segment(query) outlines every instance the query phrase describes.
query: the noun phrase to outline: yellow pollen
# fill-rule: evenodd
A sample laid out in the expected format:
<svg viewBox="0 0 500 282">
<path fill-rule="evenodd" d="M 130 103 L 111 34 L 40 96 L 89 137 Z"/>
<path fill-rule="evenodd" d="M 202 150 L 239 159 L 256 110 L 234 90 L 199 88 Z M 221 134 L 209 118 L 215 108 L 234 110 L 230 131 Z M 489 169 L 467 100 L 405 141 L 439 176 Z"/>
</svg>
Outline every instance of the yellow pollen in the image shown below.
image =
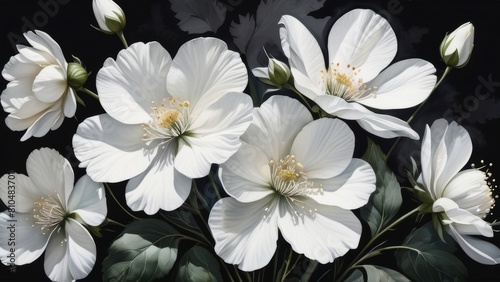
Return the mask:
<svg viewBox="0 0 500 282">
<path fill-rule="evenodd" d="M 335 78 L 337 82 L 338 83 L 346 86 L 347 88 L 351 88 L 353 85 L 351 80 L 348 76 L 343 73 L 338 73 Z"/>
<path fill-rule="evenodd" d="M 294 170 L 291 170 L 283 169 L 279 172 L 279 175 L 284 181 L 288 182 L 293 181 L 298 179 L 300 175 Z"/>
<path fill-rule="evenodd" d="M 166 109 L 168 110 L 163 111 L 158 118 L 158 121 L 159 125 L 165 128 L 169 128 L 170 127 L 178 120 L 180 113 L 177 109 Z"/>
</svg>

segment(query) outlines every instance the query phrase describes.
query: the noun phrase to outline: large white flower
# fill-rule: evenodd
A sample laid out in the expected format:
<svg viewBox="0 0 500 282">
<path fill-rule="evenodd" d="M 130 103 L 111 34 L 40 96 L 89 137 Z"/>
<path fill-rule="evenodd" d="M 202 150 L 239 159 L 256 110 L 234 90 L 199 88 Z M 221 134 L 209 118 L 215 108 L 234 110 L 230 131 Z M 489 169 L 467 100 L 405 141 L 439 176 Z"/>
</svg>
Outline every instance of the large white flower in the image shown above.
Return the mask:
<svg viewBox="0 0 500 282">
<path fill-rule="evenodd" d="M 286 241 L 290 243 L 293 250 L 321 263 L 327 263 L 344 254 L 350 249 L 357 247 L 362 229 L 360 221 L 351 211 L 365 205 L 375 188 L 375 175 L 369 164 L 360 159 L 352 158 L 354 147 L 354 134 L 344 122 L 338 119 L 325 118 L 313 121 L 312 116 L 302 104 L 291 98 L 283 96 L 272 96 L 258 108 L 254 109 L 254 121 L 242 138 L 242 146 L 229 160 L 220 166 L 219 175 L 225 190 L 231 197 L 219 200 L 213 207 L 209 216 L 209 225 L 216 243 L 215 252 L 228 263 L 237 264 L 241 270 L 250 271 L 264 267 L 271 259 L 276 249 L 279 229 Z"/>
<path fill-rule="evenodd" d="M 431 127 L 426 127 L 422 144 L 421 158 L 422 172 L 418 181 L 433 201 L 432 212 L 439 213 L 446 230 L 459 244 L 470 257 L 483 264 L 495 264 L 500 263 L 500 249 L 490 243 L 469 235 L 480 235 L 493 238 L 493 231 L 491 225 L 483 219 L 489 212 L 494 202 L 491 190 L 491 184 L 487 180 L 489 176 L 482 170 L 475 168 L 460 171 L 468 161 L 472 153 L 472 143 L 468 132 L 455 122 L 449 123 L 442 118 L 434 122 Z"/>
<path fill-rule="evenodd" d="M 182 45 L 173 60 L 165 49 L 158 42 L 136 43 L 119 53 L 116 61 L 109 58 L 97 75 L 97 87 L 101 103 L 107 113 L 89 118 L 79 125 L 73 143 L 76 156 L 81 162 L 80 167 L 87 167 L 87 173 L 97 182 L 117 182 L 130 179 L 126 187 L 126 202 L 134 211 L 143 210 L 148 214 L 156 213 L 159 209 L 172 210 L 183 204 L 191 189 L 191 179 L 206 176 L 212 164 L 219 164 L 227 160 L 240 146 L 239 138 L 251 123 L 253 106 L 250 96 L 242 93 L 247 83 L 247 74 L 245 66 L 237 53 L 229 50 L 224 42 L 215 38 L 196 38 Z"/>
<path fill-rule="evenodd" d="M 10 209 L 0 214 L 0 227 L 3 233 L 12 232 L 14 241 L 2 240 L 0 244 L 0 255 L 3 264 L 7 265 L 11 264 L 12 250 L 14 250 L 14 264 L 21 265 L 32 263 L 45 251 L 44 266 L 47 276 L 54 281 L 69 281 L 85 278 L 93 268 L 96 258 L 96 247 L 91 235 L 82 224 L 96 226 L 103 222 L 107 213 L 106 199 L 102 184 L 94 182 L 86 175 L 80 178 L 74 186 L 74 174 L 69 162 L 53 149 L 44 148 L 31 152 L 27 160 L 26 167 L 28 176 L 21 174 L 6 174 L 0 180 L 0 198 Z"/>
<path fill-rule="evenodd" d="M 3 77 L 9 82 L 1 97 L 1 103 L 5 112 L 9 113 L 5 121 L 7 126 L 14 131 L 26 131 L 20 141 L 24 141 L 33 136 L 42 137 L 50 130 L 55 130 L 60 127 L 65 117 L 73 117 L 76 111 L 76 97 L 73 89 L 68 86 L 67 70 L 68 64 L 65 59 L 60 47 L 49 35 L 41 31 L 29 32 L 23 34 L 31 46 L 17 45 L 19 54 L 12 56 L 2 71 Z"/>
<path fill-rule="evenodd" d="M 429 96 L 436 82 L 435 69 L 431 63 L 420 59 L 407 59 L 388 66 L 394 58 L 397 51 L 397 42 L 395 34 L 387 20 L 370 10 L 356 9 L 347 13 L 337 20 L 331 29 L 328 38 L 327 64 L 319 45 L 313 36 L 301 22 L 289 15 L 282 16 L 280 32 L 283 52 L 288 57 L 296 89 L 315 102 L 326 112 L 344 119 L 355 120 L 368 132 L 384 138 L 403 136 L 418 139 L 418 134 L 405 122 L 393 116 L 377 114 L 364 107 L 365 106 L 381 110 L 409 108 L 421 103 Z"/>
</svg>

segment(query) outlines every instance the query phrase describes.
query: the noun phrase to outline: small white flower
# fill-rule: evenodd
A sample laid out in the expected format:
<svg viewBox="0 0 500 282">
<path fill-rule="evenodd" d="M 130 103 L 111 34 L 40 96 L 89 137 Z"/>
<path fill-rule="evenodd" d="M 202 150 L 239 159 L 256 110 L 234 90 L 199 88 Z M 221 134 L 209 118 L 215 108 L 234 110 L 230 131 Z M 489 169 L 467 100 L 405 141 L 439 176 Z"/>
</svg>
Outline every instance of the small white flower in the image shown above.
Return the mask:
<svg viewBox="0 0 500 282">
<path fill-rule="evenodd" d="M 356 9 L 347 13 L 337 20 L 331 29 L 328 38 L 328 51 L 326 64 L 321 48 L 314 37 L 300 21 L 289 15 L 283 16 L 280 21 L 282 25 L 280 32 L 283 52 L 288 58 L 295 86 L 300 92 L 315 102 L 321 108 L 328 113 L 343 119 L 355 120 L 368 132 L 384 138 L 403 136 L 419 140 L 418 134 L 405 122 L 393 116 L 376 114 L 363 106 L 382 110 L 391 109 L 400 109 L 412 107 L 424 101 L 430 94 L 436 82 L 435 69 L 431 63 L 421 59 L 407 59 L 388 66 L 395 57 L 397 50 L 397 42 L 395 34 L 387 20 L 370 10 Z"/>
<path fill-rule="evenodd" d="M 15 249 L 15 264 L 20 265 L 32 263 L 45 251 L 44 266 L 47 276 L 54 281 L 72 281 L 85 278 L 91 271 L 96 260 L 96 247 L 91 235 L 83 225 L 97 226 L 103 222 L 107 213 L 106 200 L 102 184 L 94 182 L 86 175 L 80 178 L 74 186 L 74 174 L 69 162 L 53 149 L 44 148 L 31 152 L 27 160 L 26 167 L 28 176 L 21 174 L 6 174 L 0 180 L 0 197 L 6 205 L 12 202 L 9 191 L 15 190 L 15 210 L 13 214 L 8 210 L 0 214 L 0 226 L 2 233 L 15 223 L 15 247 L 6 240 L 0 240 L 0 255 L 3 264 L 8 265 L 10 261 L 8 256 L 13 248 Z"/>
<path fill-rule="evenodd" d="M 493 238 L 493 231 L 491 225 L 483 219 L 489 212 L 494 202 L 491 190 L 491 184 L 487 181 L 489 177 L 484 171 L 474 168 L 460 171 L 468 161 L 472 153 L 472 143 L 468 132 L 455 122 L 449 123 L 442 118 L 434 122 L 431 127 L 427 126 L 423 137 L 421 156 L 422 173 L 417 181 L 433 200 L 432 212 L 440 214 L 442 222 L 446 230 L 472 259 L 484 264 L 500 264 L 500 249 L 491 243 L 479 239 L 470 235 L 480 235 Z"/>
<path fill-rule="evenodd" d="M 41 31 L 30 31 L 24 34 L 31 46 L 18 45 L 19 54 L 13 56 L 5 66 L 2 72 L 3 77 L 9 82 L 1 97 L 1 103 L 5 112 L 9 113 L 5 121 L 7 126 L 14 131 L 26 131 L 20 141 L 24 141 L 33 136 L 42 137 L 50 130 L 55 130 L 60 127 L 65 117 L 73 117 L 76 111 L 76 97 L 73 89 L 68 86 L 67 70 L 68 66 L 60 47 L 49 35 Z"/>
<path fill-rule="evenodd" d="M 126 23 L 126 18 L 124 13 L 120 6 L 111 0 L 93 0 L 92 5 L 95 17 L 101 30 L 110 33 L 121 33 L 125 27 Z"/>
<path fill-rule="evenodd" d="M 338 119 L 325 118 L 313 121 L 312 116 L 304 106 L 296 100 L 285 96 L 272 96 L 254 111 L 254 120 L 242 138 L 242 146 L 228 161 L 220 165 L 219 175 L 224 188 L 231 197 L 219 200 L 212 209 L 209 216 L 209 225 L 216 243 L 215 251 L 225 262 L 239 265 L 240 270 L 251 271 L 264 267 L 272 258 L 277 246 L 278 229 L 294 251 L 321 263 L 328 263 L 343 255 L 349 250 L 357 247 L 362 229 L 360 221 L 351 211 L 365 205 L 375 188 L 375 174 L 369 164 L 360 159 L 352 158 L 354 147 L 354 134 L 344 122 Z"/>
<path fill-rule="evenodd" d="M 447 66 L 453 67 L 460 68 L 465 66 L 469 60 L 473 49 L 474 43 L 474 26 L 469 22 L 463 24 L 455 30 L 450 34 L 445 36 L 441 44 L 440 48 L 441 56 Z"/>
<path fill-rule="evenodd" d="M 227 160 L 240 146 L 239 138 L 251 123 L 253 105 L 249 95 L 242 93 L 248 83 L 246 68 L 238 53 L 228 50 L 224 41 L 214 38 L 196 38 L 182 45 L 173 60 L 165 49 L 158 42 L 136 43 L 119 53 L 116 61 L 109 57 L 97 75 L 96 82 L 101 104 L 107 113 L 89 118 L 79 125 L 73 140 L 75 154 L 91 178 L 100 182 L 118 182 L 130 179 L 126 187 L 126 202 L 133 211 L 143 210 L 148 214 L 156 213 L 159 209 L 172 210 L 182 205 L 191 191 L 191 179 L 207 176 L 212 164 L 219 164 Z"/>
</svg>

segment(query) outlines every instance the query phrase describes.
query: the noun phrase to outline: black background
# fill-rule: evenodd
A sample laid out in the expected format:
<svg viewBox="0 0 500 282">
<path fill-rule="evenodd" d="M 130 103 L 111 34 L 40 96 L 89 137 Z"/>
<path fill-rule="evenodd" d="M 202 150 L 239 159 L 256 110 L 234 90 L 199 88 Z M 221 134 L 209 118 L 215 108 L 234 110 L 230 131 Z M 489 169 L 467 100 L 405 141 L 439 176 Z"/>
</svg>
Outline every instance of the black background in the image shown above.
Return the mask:
<svg viewBox="0 0 500 282">
<path fill-rule="evenodd" d="M 500 1 L 339 1 L 327 0 L 323 8 L 310 15 L 320 18 L 330 16 L 329 26 L 325 29 L 326 35 L 333 21 L 344 13 L 354 8 L 370 8 L 386 17 L 394 29 L 398 38 L 399 48 L 395 61 L 415 57 L 426 59 L 436 66 L 438 78 L 446 68 L 440 59 L 438 47 L 444 35 L 465 22 L 471 21 L 476 28 L 474 52 L 466 68 L 453 70 L 412 122 L 412 126 L 422 137 L 425 125 L 441 117 L 456 121 L 468 129 L 473 141 L 474 151 L 470 161 L 478 164 L 481 159 L 494 164 L 490 171 L 498 176 L 500 118 L 500 37 L 498 16 Z M 7 63 L 10 57 L 17 53 L 15 46 L 22 38 L 22 32 L 34 27 L 48 33 L 59 43 L 68 61 L 74 55 L 80 58 L 91 73 L 86 87 L 95 91 L 95 75 L 106 58 L 115 56 L 123 48 L 117 37 L 105 35 L 93 29 L 90 24 L 97 25 L 93 15 L 91 1 L 73 0 L 34 1 L 20 0 L 0 0 L 0 65 Z M 71 161 L 77 177 L 85 172 L 78 167 L 78 162 L 72 153 L 71 140 L 78 124 L 86 118 L 103 112 L 98 102 L 84 94 L 80 95 L 88 107 L 79 107 L 74 118 L 66 119 L 61 127 L 41 138 L 31 138 L 23 143 L 19 141 L 24 132 L 11 132 L 2 121 L 0 127 L 2 143 L 0 147 L 0 176 L 13 170 L 25 174 L 25 161 L 30 152 L 41 147 L 53 147 Z M 173 57 L 181 44 L 198 35 L 190 35 L 177 27 L 177 22 L 167 0 L 116 0 L 126 13 L 127 21 L 125 32 L 129 44 L 140 41 L 159 41 Z M 409 164 L 409 155 L 418 160 L 420 142 L 402 140 L 388 162 L 400 177 Z M 230 39 L 227 24 L 231 17 L 252 12 L 260 1 L 225 0 L 233 12 L 228 14 L 228 21 L 215 33 L 202 34 L 206 36 L 216 36 L 227 41 Z M 2 281 L 9 281 L 29 277 L 37 277 L 36 282 L 46 279 L 43 268 L 43 257 L 29 265 L 18 267 L 16 274 L 9 274 L 6 267 L 0 267 Z M 468 267 L 470 281 L 484 281 L 500 273 L 500 266 L 485 266 L 474 262 L 459 252 L 460 257 Z M 110 239 L 96 239 L 98 254 L 96 266 L 84 281 L 99 281 L 101 276 L 101 263 L 106 254 Z M 109 218 L 127 221 L 114 207 L 109 195 Z M 371 136 L 384 150 L 388 150 L 394 140 L 385 140 Z M 415 108 L 390 113 L 407 120 Z M 44 11 L 41 3 L 58 3 L 50 12 Z M 365 141 L 361 140 L 356 152 L 358 158 L 362 154 Z M 116 197 L 123 197 L 123 187 L 116 187 Z M 493 209 L 493 216 L 486 218 L 492 222 L 500 213 Z M 483 83 L 484 79 L 495 82 L 488 88 Z M 104 238 L 111 238 L 118 234 L 109 231 Z M 4 89 L 7 81 L 0 79 L 0 89 Z M 490 240 L 500 245 L 498 237 Z M 8 115 L 0 111 L 2 120 Z M 238 51 L 235 46 L 229 43 L 231 49 Z"/>
</svg>

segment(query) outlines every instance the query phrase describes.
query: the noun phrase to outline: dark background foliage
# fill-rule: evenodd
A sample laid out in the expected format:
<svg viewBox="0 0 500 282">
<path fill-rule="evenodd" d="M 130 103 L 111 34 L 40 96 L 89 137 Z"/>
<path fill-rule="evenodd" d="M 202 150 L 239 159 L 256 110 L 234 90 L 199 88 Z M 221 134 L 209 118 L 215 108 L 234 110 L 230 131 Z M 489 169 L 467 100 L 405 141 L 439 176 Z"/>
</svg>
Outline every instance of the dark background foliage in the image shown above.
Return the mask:
<svg viewBox="0 0 500 282">
<path fill-rule="evenodd" d="M 382 15 L 390 22 L 397 35 L 399 46 L 395 61 L 415 57 L 426 59 L 436 66 L 438 78 L 445 68 L 440 59 L 438 48 L 444 35 L 465 22 L 471 21 L 476 28 L 474 52 L 466 68 L 453 70 L 414 119 L 412 126 L 422 137 L 426 125 L 439 118 L 456 121 L 467 129 L 472 137 L 474 149 L 471 161 L 477 164 L 482 160 L 495 164 L 489 171 L 498 175 L 500 114 L 500 50 L 498 10 L 499 1 L 428 1 L 386 0 L 342 1 L 326 0 L 322 8 L 310 13 L 311 18 L 323 19 L 327 27 L 323 29 L 310 23 L 322 45 L 326 47 L 326 35 L 334 21 L 344 13 L 354 8 L 370 8 Z M 93 29 L 90 25 L 96 25 L 90 0 L 0 0 L 0 65 L 7 63 L 10 57 L 17 53 L 15 45 L 23 42 L 22 32 L 35 28 L 47 32 L 59 43 L 68 61 L 74 55 L 80 58 L 90 74 L 86 87 L 95 91 L 95 76 L 106 58 L 115 56 L 123 48 L 117 37 L 105 35 Z M 178 22 L 168 0 L 116 0 L 126 13 L 127 21 L 125 32 L 129 44 L 140 41 L 158 41 L 174 56 L 179 46 L 191 38 L 199 36 L 216 36 L 226 41 L 231 49 L 239 51 L 230 32 L 230 23 L 241 15 L 254 12 L 261 1 L 220 0 L 227 8 L 227 18 L 216 31 L 202 34 L 189 34 L 178 27 Z M 79 123 L 87 117 L 104 112 L 99 103 L 88 96 L 80 94 L 88 107 L 79 107 L 74 118 L 66 119 L 58 130 L 50 132 L 42 138 L 31 138 L 23 143 L 19 141 L 24 132 L 12 132 L 0 121 L 1 142 L 0 149 L 0 175 L 13 171 L 25 173 L 25 161 L 30 152 L 41 147 L 53 147 L 70 161 L 77 177 L 84 175 L 84 170 L 79 168 L 71 146 L 71 139 Z M 389 165 L 403 183 L 405 170 L 410 168 L 410 156 L 418 160 L 420 141 L 402 140 L 389 159 Z M 44 281 L 43 257 L 29 265 L 18 267 L 16 273 L 10 274 L 7 267 L 0 267 L 1 281 L 20 281 L 30 277 L 36 277 L 36 281 Z M 487 266 L 476 263 L 459 251 L 458 255 L 468 267 L 470 281 L 485 281 L 500 273 L 500 266 Z M 103 232 L 105 238 L 95 239 L 98 249 L 96 266 L 84 281 L 99 281 L 101 276 L 101 264 L 111 240 L 121 231 L 118 227 Z M 124 216 L 108 194 L 109 217 L 126 222 L 130 219 Z M 394 141 L 370 136 L 386 152 Z M 124 204 L 123 183 L 112 185 L 119 200 Z M 390 112 L 402 119 L 407 119 L 415 109 Z M 394 256 L 383 256 L 378 263 L 390 266 L 394 264 Z M 357 158 L 362 155 L 366 141 L 357 139 Z M 318 272 L 327 273 L 321 281 L 331 281 L 327 268 L 319 267 Z M 299 268 L 290 278 L 297 280 L 304 268 L 299 263 Z M 488 221 L 494 221 L 500 214 L 495 208 Z M 247 59 L 250 65 L 259 63 L 257 56 Z M 0 79 L 0 90 L 4 89 L 7 81 Z M 352 124 L 357 136 L 363 136 L 361 131 Z M 499 236 L 490 240 L 500 246 Z M 275 46 L 269 45 L 269 50 L 280 50 Z M 8 115 L 1 110 L 1 119 Z M 406 198 L 404 204 L 411 204 Z"/>
</svg>

